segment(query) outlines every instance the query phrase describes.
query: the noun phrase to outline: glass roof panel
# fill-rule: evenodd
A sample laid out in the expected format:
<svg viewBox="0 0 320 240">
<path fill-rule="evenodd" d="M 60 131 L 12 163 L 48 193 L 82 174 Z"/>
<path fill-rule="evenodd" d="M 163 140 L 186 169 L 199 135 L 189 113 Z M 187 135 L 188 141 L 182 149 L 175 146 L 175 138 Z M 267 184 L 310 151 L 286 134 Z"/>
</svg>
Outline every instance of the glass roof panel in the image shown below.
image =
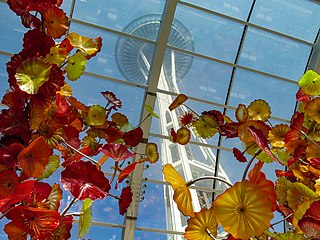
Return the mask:
<svg viewBox="0 0 320 240">
<path fill-rule="evenodd" d="M 116 96 L 116 97 L 122 101 L 122 108 L 119 109 L 119 111 L 127 116 L 131 124 L 135 125 L 139 123 L 140 116 L 140 112 L 142 108 L 142 103 L 144 95 L 144 90 L 140 88 L 137 88 L 123 84 L 109 81 L 103 79 L 92 77 L 87 75 L 83 75 L 78 81 L 69 83 L 73 90 L 73 94 L 77 99 L 85 104 L 91 105 L 96 104 L 100 104 L 101 106 L 105 106 L 106 102 L 105 98 L 99 93 L 105 91 L 112 91 Z"/>
<path fill-rule="evenodd" d="M 266 100 L 269 104 L 273 116 L 289 119 L 293 112 L 295 105 L 295 94 L 298 89 L 298 85 L 293 83 L 287 82 L 252 72 L 240 69 L 237 69 L 232 87 L 231 93 L 229 101 L 229 105 L 236 107 L 241 103 L 248 105 L 256 99 L 261 99 Z"/>
<path fill-rule="evenodd" d="M 113 0 L 109 0 L 108 2 L 97 0 L 82 0 L 76 2 L 74 10 L 73 17 L 80 20 L 98 25 L 113 29 L 118 31 L 122 31 L 128 23 L 137 18 L 147 14 L 153 13 L 158 14 L 162 14 L 165 2 L 164 0 L 146 0 L 142 1 L 138 0 L 123 1 Z"/>
<path fill-rule="evenodd" d="M 11 11 L 7 4 L 0 2 L 0 10 L 1 14 L 0 23 L 0 28 L 1 32 L 0 39 L 0 50 L 12 53 L 16 53 L 20 52 L 22 48 L 23 36 L 26 31 L 27 33 L 27 29 L 21 24 L 21 22 L 20 18 Z"/>
<path fill-rule="evenodd" d="M 121 239 L 122 232 L 122 228 L 111 227 L 95 225 L 95 223 L 93 223 L 90 229 L 88 234 L 86 235 L 85 239 L 99 239 L 112 240 L 116 240 Z M 73 238 L 73 239 L 77 239 L 76 237 L 78 234 L 78 227 L 79 227 L 77 223 L 74 223 L 74 225 L 71 230 Z"/>
<path fill-rule="evenodd" d="M 147 82 L 147 78 L 149 74 L 150 66 L 147 68 L 143 60 L 143 56 L 146 56 L 150 63 L 152 59 L 155 45 L 138 40 L 120 36 L 109 32 L 97 29 L 80 24 L 72 23 L 70 29 L 82 35 L 96 37 L 101 36 L 103 40 L 101 52 L 95 57 L 91 59 L 87 62 L 86 71 L 110 77 L 137 83 L 145 85 Z M 137 64 L 136 59 L 140 60 Z M 142 47 L 144 51 L 141 50 Z"/>
<path fill-rule="evenodd" d="M 166 50 L 166 56 L 165 63 L 163 66 L 170 82 L 166 83 L 160 79 L 159 81 L 158 88 L 164 90 L 179 93 L 183 93 L 189 96 L 205 100 L 222 104 L 224 103 L 232 72 L 232 67 L 224 64 L 195 57 L 172 50 Z M 174 67 L 171 63 L 173 59 L 177 59 Z M 164 75 L 160 77 L 164 78 Z"/>
<path fill-rule="evenodd" d="M 278 36 L 264 31 L 249 27 L 246 36 L 244 45 L 241 52 L 239 64 L 247 67 L 295 80 L 299 80 L 305 70 L 305 67 L 308 61 L 311 50 L 310 46 L 294 41 L 290 39 Z"/>
<path fill-rule="evenodd" d="M 310 1 L 293 0 L 289 1 L 273 0 L 264 1 L 266 0 L 257 0 L 255 4 L 253 12 L 249 22 L 251 22 L 261 26 L 269 28 L 273 30 L 287 34 L 294 37 L 299 38 L 312 43 L 314 42 L 318 32 L 320 23 L 320 4 Z"/>
<path fill-rule="evenodd" d="M 223 0 L 225 1 L 217 0 L 204 1 L 202 0 L 185 0 L 185 2 L 188 2 L 217 12 L 230 16 L 244 20 L 246 20 L 248 16 L 253 0 Z"/>
<path fill-rule="evenodd" d="M 238 48 L 240 40 L 242 35 L 243 29 L 243 25 L 215 15 L 207 13 L 182 5 L 178 5 L 176 10 L 175 19 L 179 20 L 185 27 L 189 30 L 194 42 L 194 51 L 201 54 L 221 59 L 222 60 L 233 62 L 237 53 Z"/>
<path fill-rule="evenodd" d="M 8 75 L 6 69 L 6 64 L 10 59 L 10 57 L 4 55 L 0 55 L 0 86 L 3 86 L 0 89 L 0 101 L 2 100 L 2 96 L 5 94 L 6 90 L 7 89 L 9 88 L 8 83 Z"/>
</svg>

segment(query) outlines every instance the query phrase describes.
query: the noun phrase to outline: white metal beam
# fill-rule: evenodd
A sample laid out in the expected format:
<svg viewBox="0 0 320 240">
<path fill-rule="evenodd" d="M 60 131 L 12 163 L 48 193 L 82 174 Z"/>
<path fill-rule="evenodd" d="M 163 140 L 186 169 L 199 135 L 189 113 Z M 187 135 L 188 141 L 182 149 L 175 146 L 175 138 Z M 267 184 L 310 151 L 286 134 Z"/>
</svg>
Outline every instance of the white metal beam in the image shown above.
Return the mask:
<svg viewBox="0 0 320 240">
<path fill-rule="evenodd" d="M 145 98 L 145 104 L 154 107 L 156 99 L 156 93 L 163 62 L 167 45 L 176 8 L 178 0 L 168 0 L 165 6 L 156 44 L 153 57 L 150 71 L 149 76 L 149 82 L 148 87 L 146 91 Z M 136 227 L 136 223 L 138 214 L 138 210 L 140 199 L 141 184 L 143 175 L 144 166 L 141 164 L 139 164 L 134 171 L 132 177 L 131 181 L 131 185 L 133 196 L 133 200 L 127 212 L 124 224 L 125 226 L 122 237 L 123 240 L 133 240 Z M 141 126 L 144 133 L 144 139 L 148 139 L 151 123 L 151 118 L 148 118 Z M 145 152 L 145 144 L 140 144 L 137 149 L 137 152 Z M 143 108 L 142 111 L 141 118 L 139 119 L 143 119 L 150 113 Z"/>
</svg>

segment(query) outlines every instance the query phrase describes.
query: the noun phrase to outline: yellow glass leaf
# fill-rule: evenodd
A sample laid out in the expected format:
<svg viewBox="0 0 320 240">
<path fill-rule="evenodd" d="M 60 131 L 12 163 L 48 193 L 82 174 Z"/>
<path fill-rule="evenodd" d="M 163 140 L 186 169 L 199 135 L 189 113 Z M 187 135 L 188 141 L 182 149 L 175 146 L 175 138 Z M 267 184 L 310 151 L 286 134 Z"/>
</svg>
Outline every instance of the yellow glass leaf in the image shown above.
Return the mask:
<svg viewBox="0 0 320 240">
<path fill-rule="evenodd" d="M 106 116 L 106 112 L 104 108 L 102 106 L 98 105 L 92 105 L 89 109 L 87 117 L 87 121 L 89 125 L 103 125 L 105 122 Z"/>
<path fill-rule="evenodd" d="M 50 70 L 51 68 L 51 64 L 47 63 L 41 61 L 36 58 L 29 58 L 21 63 L 21 64 L 17 69 L 15 76 L 18 85 L 21 90 L 29 94 L 36 94 L 38 91 L 40 86 L 44 83 L 49 79 Z"/>
<path fill-rule="evenodd" d="M 244 123 L 248 120 L 249 114 L 248 110 L 246 106 L 242 104 L 239 104 L 236 110 L 235 114 L 236 118 L 240 123 Z"/>
<path fill-rule="evenodd" d="M 218 196 L 212 204 L 214 214 L 217 220 L 225 230 L 231 234 L 236 238 L 247 239 L 251 236 L 258 236 L 262 234 L 264 230 L 268 229 L 270 226 L 270 221 L 273 217 L 272 209 L 272 204 L 265 195 L 259 188 L 257 184 L 253 184 L 246 180 L 239 182 L 232 187 L 228 189 L 222 194 Z"/>
<path fill-rule="evenodd" d="M 320 113 L 319 115 L 320 109 L 320 98 L 316 98 L 312 100 L 305 106 L 305 112 L 319 124 L 320 124 Z"/>
<path fill-rule="evenodd" d="M 302 77 L 299 81 L 298 84 L 300 87 L 302 92 L 313 96 L 317 96 L 320 95 L 320 76 L 315 72 L 311 70 L 308 70 Z"/>
<path fill-rule="evenodd" d="M 171 111 L 178 107 L 185 102 L 188 98 L 187 96 L 183 94 L 179 94 L 173 101 L 169 106 L 169 110 Z"/>
<path fill-rule="evenodd" d="M 291 187 L 292 183 L 284 177 L 279 177 L 281 178 L 278 178 L 275 184 L 275 189 L 277 196 L 277 200 L 278 200 L 280 205 L 283 206 L 286 204 L 287 200 L 287 190 Z"/>
<path fill-rule="evenodd" d="M 60 201 L 62 198 L 62 190 L 60 188 L 59 184 L 54 183 L 52 186 L 52 189 L 48 197 L 49 205 L 50 209 L 53 210 L 58 211 L 60 203 Z"/>
<path fill-rule="evenodd" d="M 309 208 L 311 204 L 309 200 L 307 199 L 305 199 L 301 204 L 297 206 L 297 207 L 293 213 L 293 218 L 292 223 L 295 228 L 295 232 L 296 232 L 300 231 L 300 227 L 298 225 L 298 221 L 303 218 L 303 216 Z"/>
<path fill-rule="evenodd" d="M 316 182 L 314 185 L 316 192 L 320 197 L 320 179 L 318 179 L 314 182 Z"/>
<path fill-rule="evenodd" d="M 72 95 L 72 89 L 70 85 L 66 84 L 60 88 L 60 91 L 57 91 L 56 94 L 60 94 L 62 96 L 66 96 L 68 97 Z"/>
<path fill-rule="evenodd" d="M 188 225 L 185 231 L 184 237 L 189 240 L 213 240 L 212 236 L 216 237 L 217 235 L 217 229 L 218 225 L 215 217 L 212 211 L 212 208 L 208 209 L 201 209 L 201 211 L 195 214 L 195 217 L 189 218 L 188 221 Z M 211 237 L 210 234 L 212 235 Z"/>
<path fill-rule="evenodd" d="M 147 143 L 145 152 L 147 156 L 147 160 L 151 163 L 153 164 L 154 163 L 158 161 L 159 157 L 158 148 L 156 144 L 151 142 L 149 143 Z"/>
<path fill-rule="evenodd" d="M 45 59 L 45 61 L 51 64 L 57 64 L 55 65 L 59 66 L 66 60 L 67 56 L 67 52 L 65 48 L 60 48 L 56 46 L 50 48 L 50 52 L 47 55 Z"/>
<path fill-rule="evenodd" d="M 290 130 L 290 127 L 286 124 L 278 124 L 271 128 L 271 129 L 268 135 L 270 143 L 273 147 L 284 147 L 285 142 L 284 141 L 284 137 L 286 133 Z"/>
<path fill-rule="evenodd" d="M 306 201 L 309 201 L 310 204 L 314 202 L 315 201 L 319 200 L 319 196 L 313 191 L 301 182 L 294 182 L 291 186 L 287 191 L 287 199 L 289 207 L 293 210 L 295 210 L 297 207 L 299 205 Z"/>
<path fill-rule="evenodd" d="M 163 168 L 163 172 L 165 180 L 169 183 L 170 183 L 174 191 L 174 197 L 173 195 L 174 200 L 177 204 L 178 208 L 182 213 L 183 215 L 188 216 L 194 217 L 195 215 L 192 204 L 192 200 L 190 191 L 186 184 L 185 180 L 184 180 L 174 168 L 171 164 L 166 164 Z"/>
<path fill-rule="evenodd" d="M 67 76 L 70 81 L 74 81 L 78 79 L 83 73 L 85 69 L 86 63 L 86 59 L 83 53 L 81 52 L 77 52 L 72 56 L 68 58 L 68 63 L 65 69 L 67 73 Z"/>
<path fill-rule="evenodd" d="M 213 136 L 217 133 L 219 129 L 217 120 L 213 117 L 206 115 L 202 115 L 198 120 L 197 119 L 193 125 L 195 129 L 195 132 L 202 138 L 209 138 Z"/>
<path fill-rule="evenodd" d="M 38 180 L 42 180 L 49 177 L 56 171 L 59 166 L 60 162 L 60 158 L 59 156 L 54 154 L 54 155 L 49 156 L 49 161 L 47 165 L 45 167 L 43 174 L 37 177 Z"/>
<path fill-rule="evenodd" d="M 306 240 L 308 239 L 303 236 L 304 235 L 299 234 L 299 235 L 292 232 L 289 232 L 285 233 L 278 233 L 276 237 L 275 236 L 275 240 Z"/>
<path fill-rule="evenodd" d="M 99 43 L 99 38 L 93 40 L 92 38 L 89 38 L 85 36 L 81 36 L 77 33 L 76 32 L 72 32 L 67 35 L 67 37 L 69 40 L 71 45 L 76 48 L 80 50 L 88 55 L 93 55 L 100 51 L 101 49 L 101 40 Z"/>
<path fill-rule="evenodd" d="M 248 107 L 249 117 L 253 120 L 258 120 L 265 121 L 270 117 L 271 111 L 269 106 L 267 102 L 263 100 L 259 99 L 258 100 L 254 100 Z"/>
</svg>

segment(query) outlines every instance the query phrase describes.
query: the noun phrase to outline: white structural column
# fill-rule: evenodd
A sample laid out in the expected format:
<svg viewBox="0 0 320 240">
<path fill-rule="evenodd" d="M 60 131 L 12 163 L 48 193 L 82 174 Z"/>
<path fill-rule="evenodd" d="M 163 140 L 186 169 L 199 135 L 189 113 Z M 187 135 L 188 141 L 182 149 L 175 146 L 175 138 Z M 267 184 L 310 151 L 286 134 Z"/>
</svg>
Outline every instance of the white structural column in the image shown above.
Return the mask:
<svg viewBox="0 0 320 240">
<path fill-rule="evenodd" d="M 166 3 L 159 32 L 154 54 L 149 75 L 149 84 L 145 96 L 145 104 L 154 107 L 156 98 L 156 93 L 165 53 L 170 32 L 178 0 L 168 0 Z M 126 226 L 123 231 L 122 240 L 134 240 L 134 233 L 136 225 L 136 221 L 138 216 L 138 211 L 140 196 L 141 187 L 141 183 L 143 175 L 143 171 L 144 167 L 142 164 L 139 164 L 134 171 L 132 177 L 131 184 L 133 195 L 133 200 L 127 212 L 124 225 Z M 144 139 L 148 139 L 151 123 L 151 118 L 148 118 L 142 125 L 141 127 L 144 133 Z M 137 152 L 145 152 L 145 144 L 140 144 L 138 147 Z M 140 119 L 144 119 L 149 113 L 143 108 L 142 114 Z"/>
</svg>

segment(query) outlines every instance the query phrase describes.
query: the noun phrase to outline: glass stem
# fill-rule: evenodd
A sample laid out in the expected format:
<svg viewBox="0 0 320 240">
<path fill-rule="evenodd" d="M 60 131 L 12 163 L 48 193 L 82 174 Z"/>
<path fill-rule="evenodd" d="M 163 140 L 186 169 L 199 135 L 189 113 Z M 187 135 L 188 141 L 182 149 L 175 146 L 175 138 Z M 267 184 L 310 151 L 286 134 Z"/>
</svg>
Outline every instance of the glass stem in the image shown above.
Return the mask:
<svg viewBox="0 0 320 240">
<path fill-rule="evenodd" d="M 258 155 L 263 151 L 260 149 L 258 149 L 252 157 L 248 163 L 245 169 L 242 177 L 242 181 L 244 181 L 246 177 L 248 171 L 252 163 L 256 157 Z"/>
<path fill-rule="evenodd" d="M 187 182 L 186 185 L 186 186 L 190 186 L 196 182 L 202 180 L 217 180 L 222 182 L 226 184 L 231 187 L 233 186 L 233 185 L 224 179 L 219 177 L 211 176 L 204 176 L 202 177 L 196 178 Z"/>
</svg>

